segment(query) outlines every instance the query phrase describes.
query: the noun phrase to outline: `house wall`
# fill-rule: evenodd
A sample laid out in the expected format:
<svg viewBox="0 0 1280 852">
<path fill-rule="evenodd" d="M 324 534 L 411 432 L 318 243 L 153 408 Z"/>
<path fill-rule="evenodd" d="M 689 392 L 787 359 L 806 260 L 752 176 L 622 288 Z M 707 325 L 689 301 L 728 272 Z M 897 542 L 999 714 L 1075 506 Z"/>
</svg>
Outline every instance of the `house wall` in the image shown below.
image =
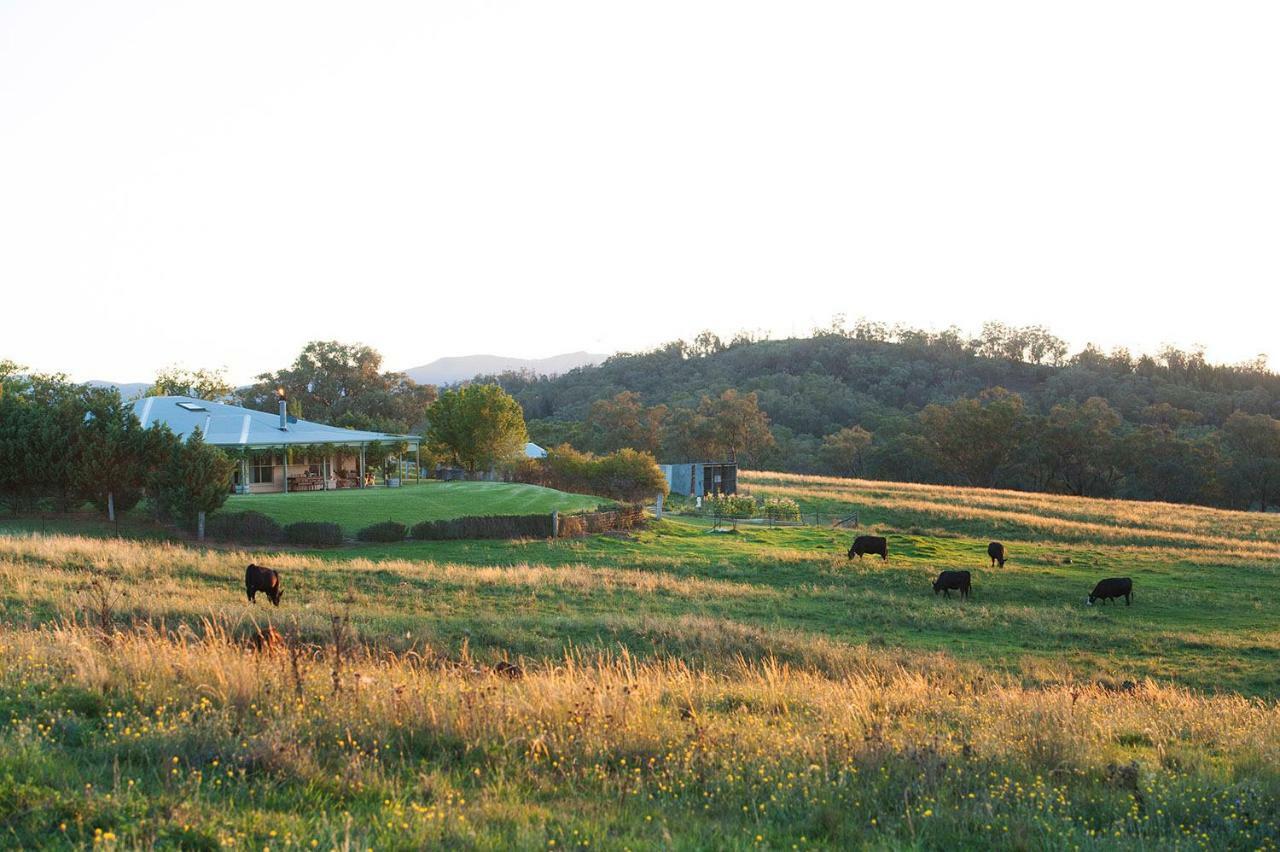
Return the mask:
<svg viewBox="0 0 1280 852">
<path fill-rule="evenodd" d="M 295 458 L 288 466 L 289 477 L 303 475 L 312 463 L 320 466 L 326 459 L 335 475 L 343 468 L 358 476 L 359 464 L 358 452 L 353 454 L 334 454 L 326 457 L 306 458 Z M 247 494 L 284 492 L 285 474 L 285 467 L 281 462 L 281 453 L 275 453 L 275 463 L 272 468 L 272 481 L 257 483 L 249 481 L 252 477 L 252 462 L 242 469 L 248 473 L 248 482 Z"/>
</svg>

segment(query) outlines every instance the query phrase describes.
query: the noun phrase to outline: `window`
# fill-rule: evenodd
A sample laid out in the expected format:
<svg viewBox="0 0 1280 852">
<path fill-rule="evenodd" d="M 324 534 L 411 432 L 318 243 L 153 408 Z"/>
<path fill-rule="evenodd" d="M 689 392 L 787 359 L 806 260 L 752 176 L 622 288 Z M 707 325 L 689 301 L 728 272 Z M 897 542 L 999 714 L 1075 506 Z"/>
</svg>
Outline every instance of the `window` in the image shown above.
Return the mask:
<svg viewBox="0 0 1280 852">
<path fill-rule="evenodd" d="M 270 455 L 256 457 L 252 460 L 250 480 L 251 484 L 268 484 L 273 482 L 274 466 L 274 457 Z"/>
<path fill-rule="evenodd" d="M 185 410 L 195 412 L 203 412 L 207 411 L 207 407 L 195 403 L 183 402 L 179 402 L 175 404 Z"/>
</svg>

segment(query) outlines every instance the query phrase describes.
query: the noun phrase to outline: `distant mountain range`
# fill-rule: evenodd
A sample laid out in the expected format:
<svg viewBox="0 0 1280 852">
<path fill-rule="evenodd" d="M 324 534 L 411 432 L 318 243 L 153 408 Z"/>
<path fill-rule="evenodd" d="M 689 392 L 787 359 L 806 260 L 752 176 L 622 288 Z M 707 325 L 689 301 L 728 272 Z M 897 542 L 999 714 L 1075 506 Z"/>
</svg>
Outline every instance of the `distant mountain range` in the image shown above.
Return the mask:
<svg viewBox="0 0 1280 852">
<path fill-rule="evenodd" d="M 529 359 L 489 355 L 477 355 L 441 358 L 426 364 L 401 371 L 420 384 L 445 385 L 468 381 L 478 376 L 509 372 L 530 372 L 537 375 L 557 376 L 565 374 L 578 367 L 601 364 L 609 355 L 580 351 L 538 359 Z M 90 380 L 84 384 L 96 387 L 116 387 L 125 401 L 137 399 L 151 387 L 150 383 L 142 382 L 122 383 L 103 380 Z"/>
<path fill-rule="evenodd" d="M 123 400 L 130 401 L 141 396 L 151 387 L 150 383 L 141 382 L 127 383 L 120 383 L 102 380 L 91 380 L 84 383 L 92 387 L 113 387 L 118 390 Z"/>
<path fill-rule="evenodd" d="M 481 375 L 491 375 L 510 371 L 552 376 L 563 375 L 576 368 L 602 363 L 609 355 L 580 351 L 538 359 L 529 359 L 489 355 L 478 355 L 440 358 L 427 364 L 406 369 L 402 371 L 419 384 L 447 385 L 467 381 Z"/>
</svg>

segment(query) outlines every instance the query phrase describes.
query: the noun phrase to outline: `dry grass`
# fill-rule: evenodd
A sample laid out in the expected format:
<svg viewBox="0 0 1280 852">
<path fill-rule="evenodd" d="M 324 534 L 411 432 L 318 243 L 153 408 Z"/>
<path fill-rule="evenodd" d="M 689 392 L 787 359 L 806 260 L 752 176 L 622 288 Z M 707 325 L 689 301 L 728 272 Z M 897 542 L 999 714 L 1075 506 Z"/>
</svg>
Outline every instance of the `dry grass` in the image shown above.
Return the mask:
<svg viewBox="0 0 1280 852">
<path fill-rule="evenodd" d="M 393 655 L 358 645 L 343 663 L 339 696 L 332 696 L 331 660 L 313 650 L 298 668 L 285 651 L 257 654 L 228 639 L 227 626 L 212 620 L 195 629 L 120 631 L 109 639 L 83 625 L 0 632 L 0 652 L 9 662 L 3 684 L 45 696 L 39 713 L 12 721 L 2 741 L 6 753 L 66 762 L 68 733 L 82 719 L 85 696 L 104 696 L 105 721 L 92 736 L 96 756 L 115 755 L 117 778 L 146 791 L 153 822 L 137 825 L 111 823 L 117 808 L 106 790 L 79 797 L 58 811 L 68 840 L 92 838 L 95 827 L 131 846 L 184 837 L 248 846 L 275 842 L 411 846 L 436 843 L 546 845 L 549 840 L 607 841 L 622 831 L 631 845 L 750 845 L 792 838 L 833 845 L 881 842 L 941 846 L 987 826 L 1010 845 L 1038 845 L 1046 829 L 1063 842 L 1179 842 L 1210 832 L 1214 845 L 1274 845 L 1275 829 L 1258 821 L 1259 809 L 1280 806 L 1280 706 L 1228 696 L 1208 697 L 1148 682 L 1114 688 L 1074 683 L 1034 690 L 995 676 L 975 678 L 940 661 L 920 672 L 868 659 L 838 679 L 764 660 L 714 674 L 678 661 L 640 662 L 626 654 L 526 664 L 522 679 L 505 679 L 470 662 Z M 335 806 L 290 812 L 287 793 L 302 798 L 318 795 L 360 815 L 352 826 Z M 61 764 L 68 789 L 102 777 L 93 766 Z M 537 807 L 545 797 L 579 804 L 581 813 Z"/>
<path fill-rule="evenodd" d="M 1198 549 L 1226 548 L 1280 559 L 1280 515 L 1223 510 L 1177 504 L 1097 499 L 1003 490 L 899 483 L 763 472 L 742 471 L 740 482 L 774 494 L 867 506 L 951 520 L 1003 521 L 1069 540 L 1082 538 L 1131 542 L 1140 537 Z"/>
<path fill-rule="evenodd" d="M 1278 848 L 1280 838 L 1280 715 L 1273 670 L 1280 639 L 1271 616 L 1280 546 L 1277 518 L 1183 507 L 752 473 L 743 482 L 813 503 L 856 507 L 895 539 L 890 563 L 845 561 L 847 533 L 798 527 L 710 537 L 697 527 L 670 524 L 620 540 L 419 545 L 316 554 L 262 553 L 71 536 L 0 536 L 0 845 L 219 848 L 527 848 L 570 845 L 615 848 L 1114 848 Z M 981 558 L 989 531 L 1013 544 L 1014 561 L 1000 572 L 979 570 L 977 598 L 964 604 L 933 599 L 927 580 L 939 567 Z M 1134 573 L 1142 589 L 1135 608 L 1084 609 L 1075 592 L 1100 571 Z M 249 606 L 242 594 L 244 564 L 262 561 L 286 573 L 283 607 Z M 1185 583 L 1189 573 L 1230 582 Z"/>
</svg>

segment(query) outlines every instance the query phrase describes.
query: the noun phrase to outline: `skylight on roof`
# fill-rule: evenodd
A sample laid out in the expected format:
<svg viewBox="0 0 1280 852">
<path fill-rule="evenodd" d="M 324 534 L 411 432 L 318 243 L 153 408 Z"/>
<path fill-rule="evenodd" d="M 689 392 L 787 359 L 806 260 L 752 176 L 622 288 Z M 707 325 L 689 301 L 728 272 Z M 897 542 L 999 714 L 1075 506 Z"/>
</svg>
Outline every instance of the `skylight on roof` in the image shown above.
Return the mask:
<svg viewBox="0 0 1280 852">
<path fill-rule="evenodd" d="M 196 412 L 202 412 L 207 411 L 207 407 L 195 403 L 185 402 L 177 402 L 177 406 L 186 410 Z"/>
</svg>

